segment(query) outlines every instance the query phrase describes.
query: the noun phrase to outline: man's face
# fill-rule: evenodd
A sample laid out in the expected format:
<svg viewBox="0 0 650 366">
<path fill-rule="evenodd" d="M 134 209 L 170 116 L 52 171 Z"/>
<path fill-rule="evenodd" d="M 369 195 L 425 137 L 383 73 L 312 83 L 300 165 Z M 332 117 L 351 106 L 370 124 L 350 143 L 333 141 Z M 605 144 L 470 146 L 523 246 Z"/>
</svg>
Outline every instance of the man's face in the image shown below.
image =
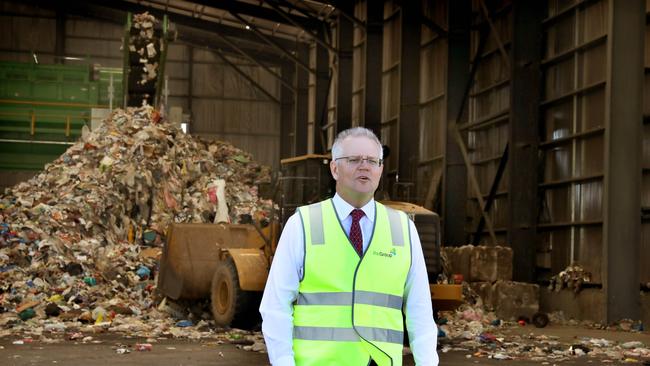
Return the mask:
<svg viewBox="0 0 650 366">
<path fill-rule="evenodd" d="M 370 199 L 373 195 L 378 186 L 384 165 L 377 166 L 369 163 L 368 161 L 364 160 L 357 164 L 351 163 L 346 159 L 340 159 L 330 163 L 331 172 L 334 178 L 337 182 L 337 191 L 346 199 Z M 379 160 L 379 146 L 372 140 L 366 137 L 349 137 L 341 142 L 342 150 L 342 157 L 357 157 L 374 159 Z"/>
</svg>

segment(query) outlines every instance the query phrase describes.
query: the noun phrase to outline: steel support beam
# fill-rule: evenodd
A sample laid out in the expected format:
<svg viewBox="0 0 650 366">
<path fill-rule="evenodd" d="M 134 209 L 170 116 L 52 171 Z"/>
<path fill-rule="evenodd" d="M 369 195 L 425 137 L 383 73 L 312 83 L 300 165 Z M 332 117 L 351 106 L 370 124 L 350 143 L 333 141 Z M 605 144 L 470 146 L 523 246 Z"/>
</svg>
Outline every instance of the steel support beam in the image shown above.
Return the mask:
<svg viewBox="0 0 650 366">
<path fill-rule="evenodd" d="M 167 12 L 162 9 L 154 7 L 122 0 L 100 1 L 102 0 L 90 0 L 88 3 L 124 11 L 139 13 L 147 11 L 151 14 L 161 19 L 163 15 L 167 14 L 170 21 L 179 24 L 218 33 L 222 35 L 235 37 L 255 42 L 259 42 L 259 38 L 251 31 L 241 28 L 221 24 L 211 21 L 171 12 Z M 295 41 L 291 41 L 286 39 L 269 35 L 263 35 L 267 38 L 283 49 L 293 49 L 295 46 Z M 67 4 L 73 4 L 75 2 L 65 1 L 67 8 Z"/>
<path fill-rule="evenodd" d="M 286 48 L 293 48 L 294 46 L 285 48 L 282 44 L 272 37 L 265 34 L 257 29 L 255 25 L 250 22 L 246 20 L 240 15 L 231 11 L 230 14 L 232 15 L 243 24 L 245 24 L 255 35 L 268 44 L 272 46 L 281 52 L 286 56 L 292 60 L 299 66 L 312 73 L 315 73 L 316 71 L 310 68 L 309 65 L 304 63 L 291 52 Z"/>
<path fill-rule="evenodd" d="M 247 42 L 236 41 L 228 37 L 223 36 L 216 32 L 210 32 L 187 26 L 177 25 L 178 33 L 178 39 L 198 47 L 220 48 L 225 53 L 230 53 L 234 55 L 248 55 L 250 56 L 255 55 L 253 62 L 257 64 L 270 65 L 278 66 L 290 60 L 282 57 L 277 53 L 270 52 L 266 46 L 258 43 L 261 47 L 250 48 L 251 44 Z M 237 48 L 232 48 L 234 44 Z"/>
<path fill-rule="evenodd" d="M 338 51 L 333 47 L 329 44 L 316 33 L 315 33 L 310 29 L 305 27 L 294 21 L 290 18 L 288 14 L 286 14 L 282 8 L 272 1 L 266 0 L 266 4 L 272 7 L 278 14 L 286 19 L 293 25 L 299 28 L 310 36 L 311 38 L 322 46 L 328 49 L 330 52 L 337 53 Z"/>
<path fill-rule="evenodd" d="M 272 22 L 301 27 L 307 29 L 317 29 L 322 26 L 322 22 L 311 18 L 289 14 L 286 16 L 281 16 L 271 9 L 261 6 L 239 1 L 227 0 L 220 0 L 216 1 L 210 0 L 194 0 L 191 2 L 214 8 L 234 12 L 267 20 Z"/>
<path fill-rule="evenodd" d="M 280 119 L 281 123 L 280 148 L 280 158 L 283 159 L 295 156 L 295 143 L 292 137 L 295 135 L 294 120 L 295 116 L 294 112 L 295 104 L 295 98 L 297 89 L 295 87 L 289 88 L 284 85 L 281 88 L 281 110 Z M 293 81 L 296 74 L 295 65 L 288 63 L 284 63 L 281 68 L 281 75 L 283 79 Z"/>
<path fill-rule="evenodd" d="M 190 45 L 187 46 L 188 58 L 188 88 L 187 92 L 188 96 L 188 107 L 190 115 L 190 122 L 187 127 L 187 132 L 190 133 L 192 132 L 192 122 L 191 124 L 192 119 L 193 111 L 192 113 L 193 105 L 193 94 L 194 72 L 194 47 Z"/>
<path fill-rule="evenodd" d="M 464 105 L 465 86 L 471 81 L 468 71 L 470 62 L 470 24 L 471 0 L 455 0 L 448 3 L 448 20 L 449 26 L 448 51 L 447 104 L 446 108 L 450 123 L 458 123 L 455 119 L 461 116 Z M 465 233 L 467 197 L 467 172 L 459 146 L 456 143 L 449 128 L 446 135 L 445 156 L 445 170 L 443 182 L 443 202 L 442 206 L 443 232 L 443 244 L 448 245 L 465 245 L 468 241 Z"/>
<path fill-rule="evenodd" d="M 460 104 L 456 114 L 456 118 L 450 121 L 448 128 L 448 138 L 455 141 L 462 157 L 466 170 L 466 175 L 470 184 L 471 189 L 478 203 L 481 214 L 487 226 L 491 239 L 492 245 L 498 245 L 497 240 L 491 220 L 485 207 L 486 207 L 478 182 L 475 175 L 474 168 L 470 160 L 468 151 L 458 126 L 462 117 L 465 104 L 469 97 L 469 93 L 471 89 L 486 42 L 489 33 L 485 27 L 480 27 L 480 33 L 479 42 L 477 47 L 475 56 L 472 62 L 470 71 L 464 91 L 460 100 Z"/>
<path fill-rule="evenodd" d="M 639 319 L 641 314 L 639 285 L 640 281 L 640 263 L 645 263 L 648 259 L 640 258 L 641 220 L 640 216 L 642 155 L 643 88 L 644 74 L 645 1 L 641 0 L 629 0 L 608 2 L 608 25 L 607 59 L 609 63 L 607 73 L 608 80 L 606 88 L 604 193 L 603 212 L 603 269 L 604 288 L 606 295 L 606 321 L 610 323 L 624 318 Z"/>
<path fill-rule="evenodd" d="M 93 4 L 87 3 L 71 3 L 65 2 L 65 14 L 97 19 L 123 26 L 126 18 L 126 11 Z M 223 48 L 224 51 L 228 51 L 231 47 L 218 36 L 224 36 L 212 30 L 208 30 L 191 26 L 177 25 L 178 32 L 179 34 L 178 39 L 196 46 L 201 47 L 208 46 L 212 48 Z M 239 47 L 250 54 L 252 53 L 256 55 L 259 62 L 260 58 L 265 63 L 277 65 L 281 65 L 285 60 L 281 58 L 279 54 L 265 50 L 268 46 L 259 42 L 258 38 L 254 38 L 254 43 L 257 47 L 249 48 L 246 44 L 250 45 L 251 41 L 240 41 Z M 51 10 L 56 10 L 56 4 L 50 2 L 29 0 L 28 3 Z M 234 50 L 229 53 L 238 53 Z"/>
<path fill-rule="evenodd" d="M 295 65 L 296 85 L 297 94 L 296 92 L 294 107 L 295 109 L 293 136 L 294 156 L 304 155 L 308 153 L 308 122 L 309 88 L 309 80 L 310 76 L 308 72 L 294 64 Z M 300 45 L 297 50 L 297 55 L 303 63 L 309 63 L 309 45 Z"/>
<path fill-rule="evenodd" d="M 315 22 L 322 22 L 318 17 L 314 16 L 311 12 L 296 6 L 292 3 L 286 0 L 275 0 L 278 1 L 284 6 L 299 13 L 301 13 L 306 17 L 311 20 Z"/>
<path fill-rule="evenodd" d="M 490 209 L 491 208 L 496 196 L 496 194 L 507 165 L 509 153 L 509 144 L 507 143 L 502 154 L 494 179 L 491 186 L 489 194 L 485 203 L 485 206 L 483 210 L 486 214 Z M 485 227 L 485 220 L 483 216 L 482 216 L 472 239 L 472 244 L 476 246 L 480 244 L 480 240 L 483 231 Z"/>
<path fill-rule="evenodd" d="M 291 83 L 265 65 L 258 61 L 248 52 L 239 47 L 237 44 L 226 37 L 215 34 L 216 35 L 233 49 L 238 52 L 247 59 L 263 69 L 272 76 L 282 83 L 286 87 L 290 88 L 295 93 L 295 89 Z"/>
<path fill-rule="evenodd" d="M 368 1 L 366 4 L 367 11 L 366 20 L 366 43 L 365 78 L 366 80 L 364 88 L 365 99 L 362 112 L 365 127 L 371 130 L 379 137 L 381 137 L 381 64 L 383 48 L 384 22 L 384 1 Z"/>
<path fill-rule="evenodd" d="M 354 13 L 354 4 L 351 0 L 340 5 L 344 8 L 339 9 L 337 33 L 337 46 L 339 50 L 337 60 L 337 77 L 336 124 L 336 133 L 352 127 L 352 65 L 353 43 L 353 25 L 351 21 L 342 15 L 345 12 Z"/>
<path fill-rule="evenodd" d="M 440 36 L 447 37 L 448 35 L 448 31 L 443 28 L 432 20 L 424 15 L 425 14 L 421 14 L 421 23 L 428 27 L 428 28 L 434 32 L 435 32 Z"/>
<path fill-rule="evenodd" d="M 508 229 L 508 242 L 513 251 L 513 280 L 532 283 L 535 279 L 538 201 L 537 197 L 538 175 L 538 150 L 540 134 L 539 119 L 539 106 L 541 98 L 541 77 L 542 23 L 544 11 L 546 6 L 545 1 L 521 1 L 513 3 L 513 22 L 512 43 L 510 59 L 510 126 L 508 158 L 509 162 Z"/>
<path fill-rule="evenodd" d="M 399 127 L 398 178 L 400 183 L 415 183 L 417 174 L 417 164 L 419 160 L 418 142 L 419 128 L 419 100 L 420 78 L 420 41 L 421 37 L 420 12 L 418 6 L 406 5 L 401 7 L 401 41 L 400 74 L 400 100 Z M 410 200 L 410 197 L 403 197 Z"/>
<path fill-rule="evenodd" d="M 280 100 L 269 92 L 262 86 L 258 83 L 242 70 L 235 64 L 229 60 L 227 58 L 220 50 L 215 49 L 211 50 L 224 61 L 228 65 L 232 68 L 241 76 L 246 80 L 255 88 L 262 92 L 268 99 L 280 105 L 281 105 Z"/>
<path fill-rule="evenodd" d="M 316 44 L 315 60 L 316 70 L 316 79 L 315 102 L 314 137 L 314 154 L 326 153 L 327 149 L 326 135 L 326 131 L 323 131 L 323 127 L 327 122 L 327 118 L 328 98 L 331 82 L 328 51 L 320 45 Z"/>
<path fill-rule="evenodd" d="M 359 27 L 365 30 L 366 26 L 363 21 L 360 20 L 354 16 L 354 2 L 346 0 L 324 0 L 329 4 L 335 7 L 339 11 L 339 15 L 344 17 Z M 375 0 L 375 3 L 380 2 Z M 369 5 L 368 1 L 367 6 Z"/>
</svg>

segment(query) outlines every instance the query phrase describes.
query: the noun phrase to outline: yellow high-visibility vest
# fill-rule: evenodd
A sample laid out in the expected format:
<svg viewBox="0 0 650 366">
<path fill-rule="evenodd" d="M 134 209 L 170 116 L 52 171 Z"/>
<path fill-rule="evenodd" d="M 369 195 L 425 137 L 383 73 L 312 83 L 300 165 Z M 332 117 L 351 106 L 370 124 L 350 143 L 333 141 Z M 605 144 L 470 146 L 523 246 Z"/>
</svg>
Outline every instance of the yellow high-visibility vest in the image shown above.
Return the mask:
<svg viewBox="0 0 650 366">
<path fill-rule="evenodd" d="M 305 254 L 303 275 L 299 287 L 299 293 L 293 308 L 293 343 L 294 357 L 297 365 L 337 365 L 366 366 L 372 358 L 380 366 L 402 366 L 403 320 L 402 311 L 404 287 L 411 264 L 411 244 L 408 218 L 406 214 L 376 202 L 375 222 L 368 248 L 360 259 L 343 229 L 331 200 L 327 200 L 312 205 L 300 207 L 299 211 L 304 230 Z"/>
</svg>

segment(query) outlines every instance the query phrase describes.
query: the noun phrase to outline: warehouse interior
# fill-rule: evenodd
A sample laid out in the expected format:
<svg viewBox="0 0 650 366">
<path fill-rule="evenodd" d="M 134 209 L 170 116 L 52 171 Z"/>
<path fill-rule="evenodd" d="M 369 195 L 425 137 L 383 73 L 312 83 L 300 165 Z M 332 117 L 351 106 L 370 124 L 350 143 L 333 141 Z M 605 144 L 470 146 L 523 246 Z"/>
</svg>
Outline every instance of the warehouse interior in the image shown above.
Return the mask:
<svg viewBox="0 0 650 366">
<path fill-rule="evenodd" d="M 439 214 L 442 247 L 501 246 L 512 248 L 512 280 L 539 286 L 539 309 L 546 311 L 562 310 L 570 317 L 609 323 L 628 318 L 650 324 L 650 147 L 650 2 L 639 0 L 556 0 L 534 1 L 498 0 L 352 0 L 232 0 L 210 1 L 159 0 L 79 1 L 0 0 L 0 188 L 11 187 L 32 177 L 77 141 L 84 126 L 92 127 L 101 111 L 123 107 L 124 28 L 129 14 L 146 12 L 169 23 L 159 98 L 163 115 L 193 136 L 232 143 L 276 174 L 281 171 L 281 160 L 308 154 L 327 155 L 338 132 L 359 125 L 373 130 L 389 150 L 380 189 L 382 196 L 419 205 Z M 579 291 L 548 289 L 553 277 L 575 264 L 590 274 Z"/>
</svg>

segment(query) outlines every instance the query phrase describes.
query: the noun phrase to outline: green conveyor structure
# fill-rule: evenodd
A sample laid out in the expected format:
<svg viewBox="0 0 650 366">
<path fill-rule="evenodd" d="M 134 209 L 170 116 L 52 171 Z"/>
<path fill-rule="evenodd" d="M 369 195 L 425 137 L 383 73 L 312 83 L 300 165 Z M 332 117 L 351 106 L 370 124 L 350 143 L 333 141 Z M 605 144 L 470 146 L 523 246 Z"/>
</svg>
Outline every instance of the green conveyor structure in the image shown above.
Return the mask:
<svg viewBox="0 0 650 366">
<path fill-rule="evenodd" d="M 91 114 L 93 108 L 113 109 L 128 106 L 140 106 L 145 98 L 156 107 L 161 108 L 164 73 L 168 42 L 174 38 L 175 33 L 169 31 L 170 25 L 166 16 L 155 26 L 153 38 L 144 42 L 136 37 L 139 31 L 133 27 L 133 15 L 128 12 L 123 37 L 123 64 L 121 68 L 114 68 L 85 65 L 60 64 L 52 65 L 0 61 L 0 171 L 29 170 L 41 170 L 45 164 L 57 158 L 80 137 L 83 126 L 92 127 Z M 156 57 L 148 59 L 148 63 L 157 63 L 157 77 L 144 84 L 139 83 L 143 66 L 137 53 L 130 51 L 129 42 L 135 40 L 137 48 L 145 47 L 152 41 L 156 51 Z M 112 100 L 109 89 L 112 85 Z"/>
<path fill-rule="evenodd" d="M 110 108 L 108 89 L 112 79 L 114 94 L 113 107 L 121 107 L 122 95 L 122 70 L 118 68 L 94 68 L 89 65 L 52 65 L 12 62 L 0 62 L 0 170 L 41 170 L 44 165 L 59 156 L 80 137 L 82 126 L 91 124 L 91 108 Z"/>
</svg>

